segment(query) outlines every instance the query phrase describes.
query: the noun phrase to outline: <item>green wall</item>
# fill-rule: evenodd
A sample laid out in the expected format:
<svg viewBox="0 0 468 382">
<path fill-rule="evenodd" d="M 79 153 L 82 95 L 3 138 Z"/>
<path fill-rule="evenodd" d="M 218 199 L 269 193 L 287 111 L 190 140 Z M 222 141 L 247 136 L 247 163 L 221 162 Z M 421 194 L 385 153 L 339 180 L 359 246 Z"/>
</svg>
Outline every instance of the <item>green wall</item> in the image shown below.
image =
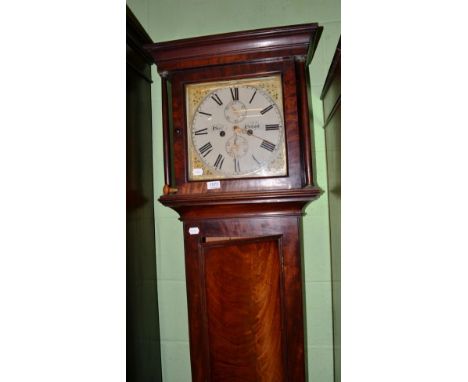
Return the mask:
<svg viewBox="0 0 468 382">
<path fill-rule="evenodd" d="M 212 34 L 267 27 L 314 22 L 318 22 L 324 29 L 316 54 L 310 66 L 311 99 L 313 112 L 313 132 L 316 182 L 322 189 L 327 190 L 326 159 L 323 125 L 322 105 L 320 95 L 340 34 L 340 0 L 238 0 L 234 1 L 218 0 L 127 0 L 127 3 L 148 33 L 155 42 Z M 182 226 L 175 212 L 156 203 L 155 207 L 157 270 L 162 356 L 163 380 L 167 382 L 181 382 L 190 381 L 190 370 Z M 304 220 L 304 254 L 306 298 L 308 373 L 310 382 L 333 382 L 333 340 L 331 294 L 330 253 L 327 195 L 323 194 L 319 199 L 308 206 Z M 153 77 L 154 83 L 152 87 L 155 197 L 159 197 L 163 186 L 163 167 L 161 119 L 161 92 L 159 76 L 153 66 Z"/>
</svg>

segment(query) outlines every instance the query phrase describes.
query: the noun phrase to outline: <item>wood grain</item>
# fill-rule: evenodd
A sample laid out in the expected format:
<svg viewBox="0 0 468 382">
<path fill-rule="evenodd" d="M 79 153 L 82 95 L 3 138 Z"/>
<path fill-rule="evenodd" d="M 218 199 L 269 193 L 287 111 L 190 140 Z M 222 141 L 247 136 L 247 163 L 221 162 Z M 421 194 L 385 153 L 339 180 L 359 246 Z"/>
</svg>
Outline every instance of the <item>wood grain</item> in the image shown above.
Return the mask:
<svg viewBox="0 0 468 382">
<path fill-rule="evenodd" d="M 235 303 L 232 296 L 224 305 L 226 314 L 236 322 L 238 313 L 243 317 L 251 313 L 250 322 L 255 322 L 257 317 L 262 298 L 266 301 L 275 301 L 280 303 L 280 309 L 264 311 L 265 315 L 274 314 L 268 318 L 273 325 L 263 334 L 274 332 L 277 324 L 281 321 L 282 358 L 283 377 L 272 381 L 305 381 L 302 275 L 301 266 L 302 260 L 299 236 L 301 206 L 297 204 L 295 214 L 280 216 L 272 216 L 261 214 L 254 217 L 209 218 L 184 220 L 186 270 L 190 325 L 190 345 L 193 382 L 218 381 L 211 377 L 212 365 L 212 344 L 208 325 L 209 317 L 215 312 L 210 307 L 210 298 L 218 286 L 220 295 L 230 295 L 239 289 L 245 296 Z M 244 289 L 243 285 L 262 285 L 262 280 L 253 276 L 257 261 L 259 268 L 269 269 L 270 275 L 275 275 L 278 270 L 281 283 L 281 296 L 278 300 L 277 284 L 269 282 L 272 289 L 269 294 L 266 287 L 260 294 L 261 288 L 255 287 Z M 272 236 L 276 240 L 280 262 L 275 264 L 268 254 L 276 253 L 276 249 L 268 248 L 259 255 L 260 249 L 253 245 L 244 245 L 240 251 L 233 249 L 243 239 L 245 243 L 259 241 L 272 242 Z M 242 308 L 242 301 L 249 301 L 247 295 L 249 289 L 258 302 L 255 310 L 248 304 Z M 205 243 L 206 238 L 223 236 L 241 238 L 235 241 L 230 240 Z M 230 358 L 233 351 L 218 347 L 217 352 L 223 361 Z M 218 268 L 223 269 L 224 274 L 215 276 L 216 282 L 208 280 L 210 291 L 207 298 L 207 279 Z M 189 235 L 189 227 L 198 227 L 199 235 Z M 217 252 L 209 252 L 206 257 L 206 248 L 216 248 Z M 227 331 L 224 335 L 230 339 L 229 328 L 225 327 Z M 252 338 L 259 334 L 252 329 L 251 334 Z M 249 358 L 256 365 L 256 358 Z M 270 276 L 269 281 L 277 277 Z M 215 255 L 210 260 L 209 255 Z M 227 285 L 217 285 L 223 282 Z M 272 341 L 278 336 L 274 335 Z"/>
<path fill-rule="evenodd" d="M 212 380 L 221 382 L 228 381 L 284 381 L 284 365 L 282 349 L 281 294 L 281 262 L 279 248 L 279 237 L 251 239 L 241 239 L 202 245 L 201 257 L 204 264 L 204 274 L 208 340 L 210 352 L 210 368 Z"/>
</svg>

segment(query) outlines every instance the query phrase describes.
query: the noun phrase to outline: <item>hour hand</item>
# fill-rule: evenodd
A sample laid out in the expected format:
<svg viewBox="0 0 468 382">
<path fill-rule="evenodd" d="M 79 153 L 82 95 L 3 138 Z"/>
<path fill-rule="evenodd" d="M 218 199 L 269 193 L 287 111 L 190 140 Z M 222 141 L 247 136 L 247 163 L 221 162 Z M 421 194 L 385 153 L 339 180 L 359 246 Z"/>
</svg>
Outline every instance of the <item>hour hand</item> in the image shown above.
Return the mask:
<svg viewBox="0 0 468 382">
<path fill-rule="evenodd" d="M 263 140 L 264 139 L 260 137 L 252 133 L 254 132 L 250 129 L 243 128 L 239 126 L 235 126 L 234 129 L 236 133 L 239 133 L 246 134 L 250 136 L 255 137 L 255 138 Z"/>
</svg>

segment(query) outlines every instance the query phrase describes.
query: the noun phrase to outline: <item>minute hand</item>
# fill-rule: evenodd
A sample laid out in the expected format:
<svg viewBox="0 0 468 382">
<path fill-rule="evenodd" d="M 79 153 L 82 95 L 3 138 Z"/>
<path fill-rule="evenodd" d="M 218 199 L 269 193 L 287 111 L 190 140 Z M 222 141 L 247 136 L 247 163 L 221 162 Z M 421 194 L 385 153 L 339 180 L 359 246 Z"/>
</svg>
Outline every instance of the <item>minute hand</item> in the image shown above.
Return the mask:
<svg viewBox="0 0 468 382">
<path fill-rule="evenodd" d="M 248 134 L 246 135 L 254 137 L 263 141 L 269 142 L 269 141 L 252 133 L 251 130 L 247 130 L 246 128 L 242 128 L 238 126 L 235 126 L 234 128 L 235 132 L 239 132 L 243 134 Z"/>
</svg>

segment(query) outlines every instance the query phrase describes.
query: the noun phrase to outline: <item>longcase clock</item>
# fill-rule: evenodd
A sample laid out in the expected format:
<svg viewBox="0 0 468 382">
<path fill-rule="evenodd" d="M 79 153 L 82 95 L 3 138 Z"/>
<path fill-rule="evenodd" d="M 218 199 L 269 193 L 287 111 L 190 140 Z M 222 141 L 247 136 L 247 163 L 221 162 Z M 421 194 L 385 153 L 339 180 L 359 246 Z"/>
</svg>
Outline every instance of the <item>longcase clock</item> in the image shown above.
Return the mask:
<svg viewBox="0 0 468 382">
<path fill-rule="evenodd" d="M 189 322 L 191 364 L 193 381 L 298 381 L 305 381 L 303 286 L 301 244 L 301 219 L 304 207 L 322 193 L 313 183 L 312 158 L 307 83 L 308 68 L 323 28 L 313 23 L 192 38 L 153 44 L 146 47 L 154 60 L 162 80 L 162 98 L 165 186 L 159 201 L 178 212 L 183 223 Z"/>
</svg>

